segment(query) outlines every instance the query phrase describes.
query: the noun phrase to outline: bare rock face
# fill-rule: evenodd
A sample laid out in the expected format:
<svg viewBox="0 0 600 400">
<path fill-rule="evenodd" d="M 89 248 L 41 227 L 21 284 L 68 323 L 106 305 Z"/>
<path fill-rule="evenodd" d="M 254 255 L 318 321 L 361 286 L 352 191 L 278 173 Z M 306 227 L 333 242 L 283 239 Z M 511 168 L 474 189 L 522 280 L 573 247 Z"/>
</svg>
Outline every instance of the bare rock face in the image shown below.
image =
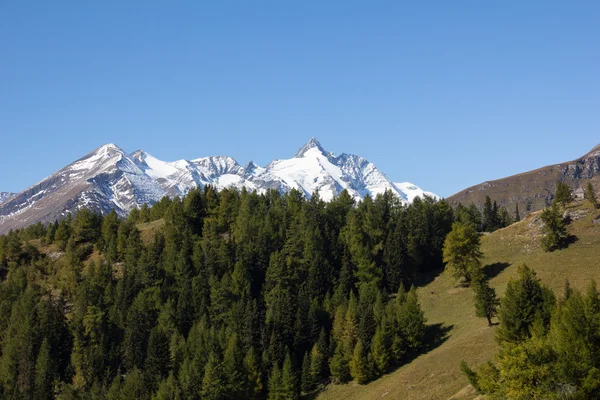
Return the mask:
<svg viewBox="0 0 600 400">
<path fill-rule="evenodd" d="M 0 201 L 0 234 L 12 229 L 39 222 L 46 223 L 59 219 L 76 210 L 85 207 L 104 214 L 114 209 L 121 216 L 145 203 L 153 204 L 164 196 L 184 196 L 191 188 L 212 185 L 218 190 L 229 188 L 255 190 L 260 193 L 273 189 L 285 192 L 295 189 L 309 197 L 317 191 L 322 200 L 329 201 L 345 189 L 356 201 L 367 195 L 374 196 L 389 191 L 398 196 L 402 202 L 409 202 L 417 196 L 429 195 L 436 196 L 409 183 L 396 184 L 391 181 L 369 161 L 359 156 L 344 154 L 337 156 L 325 151 L 316 139 L 312 138 L 291 159 L 275 160 L 265 167 L 261 167 L 251 162 L 244 168 L 231 157 L 219 156 L 169 162 L 159 160 L 142 150 L 129 154 L 114 144 L 104 145 L 22 192 Z"/>
<path fill-rule="evenodd" d="M 590 181 L 598 191 L 600 187 L 600 144 L 585 155 L 578 159 L 568 162 L 549 166 L 501 179 L 482 183 L 468 188 L 449 197 L 448 201 L 454 205 L 459 203 L 468 204 L 473 203 L 482 207 L 487 195 L 501 206 L 506 207 L 509 212 L 513 212 L 517 205 L 522 216 L 550 205 L 554 197 L 554 193 L 557 181 L 565 182 L 574 190 L 586 186 Z"/>
</svg>

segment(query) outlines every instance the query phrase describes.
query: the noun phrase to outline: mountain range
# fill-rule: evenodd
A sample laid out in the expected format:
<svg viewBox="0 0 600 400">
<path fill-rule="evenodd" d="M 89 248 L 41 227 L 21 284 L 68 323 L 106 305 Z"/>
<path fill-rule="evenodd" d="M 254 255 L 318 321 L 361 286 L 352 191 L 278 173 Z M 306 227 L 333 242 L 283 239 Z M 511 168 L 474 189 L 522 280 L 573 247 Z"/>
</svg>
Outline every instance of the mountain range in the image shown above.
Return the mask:
<svg viewBox="0 0 600 400">
<path fill-rule="evenodd" d="M 193 187 L 215 186 L 218 190 L 229 188 L 255 190 L 260 193 L 272 188 L 284 193 L 296 188 L 309 198 L 316 190 L 324 201 L 329 201 L 345 189 L 357 200 L 367 195 L 375 196 L 388 190 L 396 194 L 403 203 L 412 202 L 415 197 L 426 195 L 438 197 L 408 182 L 394 183 L 372 163 L 360 156 L 343 153 L 337 156 L 325 150 L 315 138 L 311 138 L 292 158 L 273 161 L 263 168 L 250 161 L 245 167 L 229 156 L 215 156 L 169 162 L 162 161 L 140 149 L 130 154 L 114 144 L 109 144 L 102 146 L 18 194 L 6 193 L 0 194 L 0 234 L 10 230 L 38 222 L 47 223 L 84 207 L 104 213 L 114 210 L 122 216 L 145 203 L 152 204 L 165 196 L 183 196 Z"/>
<path fill-rule="evenodd" d="M 513 212 L 518 204 L 521 215 L 547 207 L 553 201 L 557 180 L 566 183 L 575 191 L 585 188 L 588 182 L 592 183 L 598 193 L 600 189 L 600 144 L 581 157 L 571 161 L 547 166 L 531 171 L 522 173 L 497 180 L 487 181 L 463 190 L 451 196 L 447 200 L 454 205 L 459 203 L 468 204 L 473 203 L 479 206 L 484 205 L 486 195 L 502 206 Z"/>
</svg>

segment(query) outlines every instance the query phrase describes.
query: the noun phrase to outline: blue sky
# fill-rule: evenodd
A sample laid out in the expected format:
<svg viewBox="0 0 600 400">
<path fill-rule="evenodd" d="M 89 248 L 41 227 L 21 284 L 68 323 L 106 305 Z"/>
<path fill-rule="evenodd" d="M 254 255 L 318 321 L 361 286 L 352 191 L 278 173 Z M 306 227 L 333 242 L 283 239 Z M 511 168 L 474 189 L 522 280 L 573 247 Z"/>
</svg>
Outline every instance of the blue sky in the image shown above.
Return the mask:
<svg viewBox="0 0 600 400">
<path fill-rule="evenodd" d="M 528 1 L 428 1 L 418 2 L 384 1 L 106 1 L 0 1 L 0 191 L 20 191 L 104 143 L 113 142 L 129 151 L 141 148 L 163 160 L 227 154 L 244 164 L 251 160 L 263 165 L 275 158 L 289 158 L 314 135 L 328 151 L 353 153 L 368 158 L 394 181 L 409 181 L 445 197 L 480 182 L 579 157 L 600 142 L 600 2 Z"/>
</svg>

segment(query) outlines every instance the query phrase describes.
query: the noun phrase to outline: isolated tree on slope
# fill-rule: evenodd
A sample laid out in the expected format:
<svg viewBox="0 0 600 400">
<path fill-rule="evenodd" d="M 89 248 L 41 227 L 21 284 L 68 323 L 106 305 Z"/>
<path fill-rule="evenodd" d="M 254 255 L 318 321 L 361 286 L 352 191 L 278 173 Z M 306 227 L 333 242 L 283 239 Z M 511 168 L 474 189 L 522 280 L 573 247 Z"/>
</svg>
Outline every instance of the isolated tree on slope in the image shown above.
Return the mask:
<svg viewBox="0 0 600 400">
<path fill-rule="evenodd" d="M 488 321 L 488 326 L 492 326 L 491 318 L 496 315 L 498 306 L 500 302 L 496 296 L 495 289 L 490 287 L 488 279 L 480 268 L 472 270 L 472 276 L 473 282 L 472 286 L 475 294 L 474 299 L 476 314 L 479 317 L 485 317 Z"/>
<path fill-rule="evenodd" d="M 589 181 L 588 183 L 585 192 L 585 197 L 592 205 L 595 209 L 596 209 L 600 208 L 600 204 L 598 201 L 593 185 Z"/>
<path fill-rule="evenodd" d="M 544 209 L 541 214 L 540 217 L 544 223 L 542 230 L 543 232 L 542 242 L 541 240 L 542 248 L 547 252 L 562 248 L 565 244 L 567 236 L 566 225 L 563 217 L 558 207 L 556 202 L 554 202 L 551 207 Z"/>
<path fill-rule="evenodd" d="M 558 181 L 556 185 L 556 190 L 555 195 L 554 202 L 563 206 L 564 207 L 573 201 L 572 190 L 570 186 L 563 182 Z"/>
<path fill-rule="evenodd" d="M 467 283 L 471 281 L 471 276 L 473 269 L 480 268 L 481 264 L 480 260 L 482 256 L 480 249 L 480 240 L 479 235 L 472 224 L 466 224 L 455 222 L 452 226 L 452 230 L 447 236 L 444 243 L 443 252 L 443 260 L 446 264 L 446 268 L 456 279 L 462 279 Z"/>
</svg>

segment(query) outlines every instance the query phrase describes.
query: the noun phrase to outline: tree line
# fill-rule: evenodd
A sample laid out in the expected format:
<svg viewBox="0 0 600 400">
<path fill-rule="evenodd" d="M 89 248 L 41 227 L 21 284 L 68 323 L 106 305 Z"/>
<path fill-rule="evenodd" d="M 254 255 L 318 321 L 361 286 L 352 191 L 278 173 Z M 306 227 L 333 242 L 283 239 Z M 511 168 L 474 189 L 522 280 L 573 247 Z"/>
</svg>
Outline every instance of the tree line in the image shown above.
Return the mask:
<svg viewBox="0 0 600 400">
<path fill-rule="evenodd" d="M 426 323 L 413 283 L 443 267 L 442 247 L 455 219 L 453 210 L 446 201 L 420 197 L 406 207 L 390 192 L 355 203 L 346 191 L 327 204 L 316 193 L 308 200 L 298 190 L 283 194 L 273 190 L 260 194 L 226 189 L 219 192 L 208 186 L 191 190 L 185 198 L 163 199 L 151 207 L 144 206 L 123 219 L 113 212 L 103 217 L 85 209 L 49 225 L 36 224 L 0 237 L 0 397 L 10 399 L 179 399 L 205 399 L 244 398 L 293 399 L 321 388 L 325 383 L 369 382 L 421 352 L 426 342 Z"/>
</svg>

